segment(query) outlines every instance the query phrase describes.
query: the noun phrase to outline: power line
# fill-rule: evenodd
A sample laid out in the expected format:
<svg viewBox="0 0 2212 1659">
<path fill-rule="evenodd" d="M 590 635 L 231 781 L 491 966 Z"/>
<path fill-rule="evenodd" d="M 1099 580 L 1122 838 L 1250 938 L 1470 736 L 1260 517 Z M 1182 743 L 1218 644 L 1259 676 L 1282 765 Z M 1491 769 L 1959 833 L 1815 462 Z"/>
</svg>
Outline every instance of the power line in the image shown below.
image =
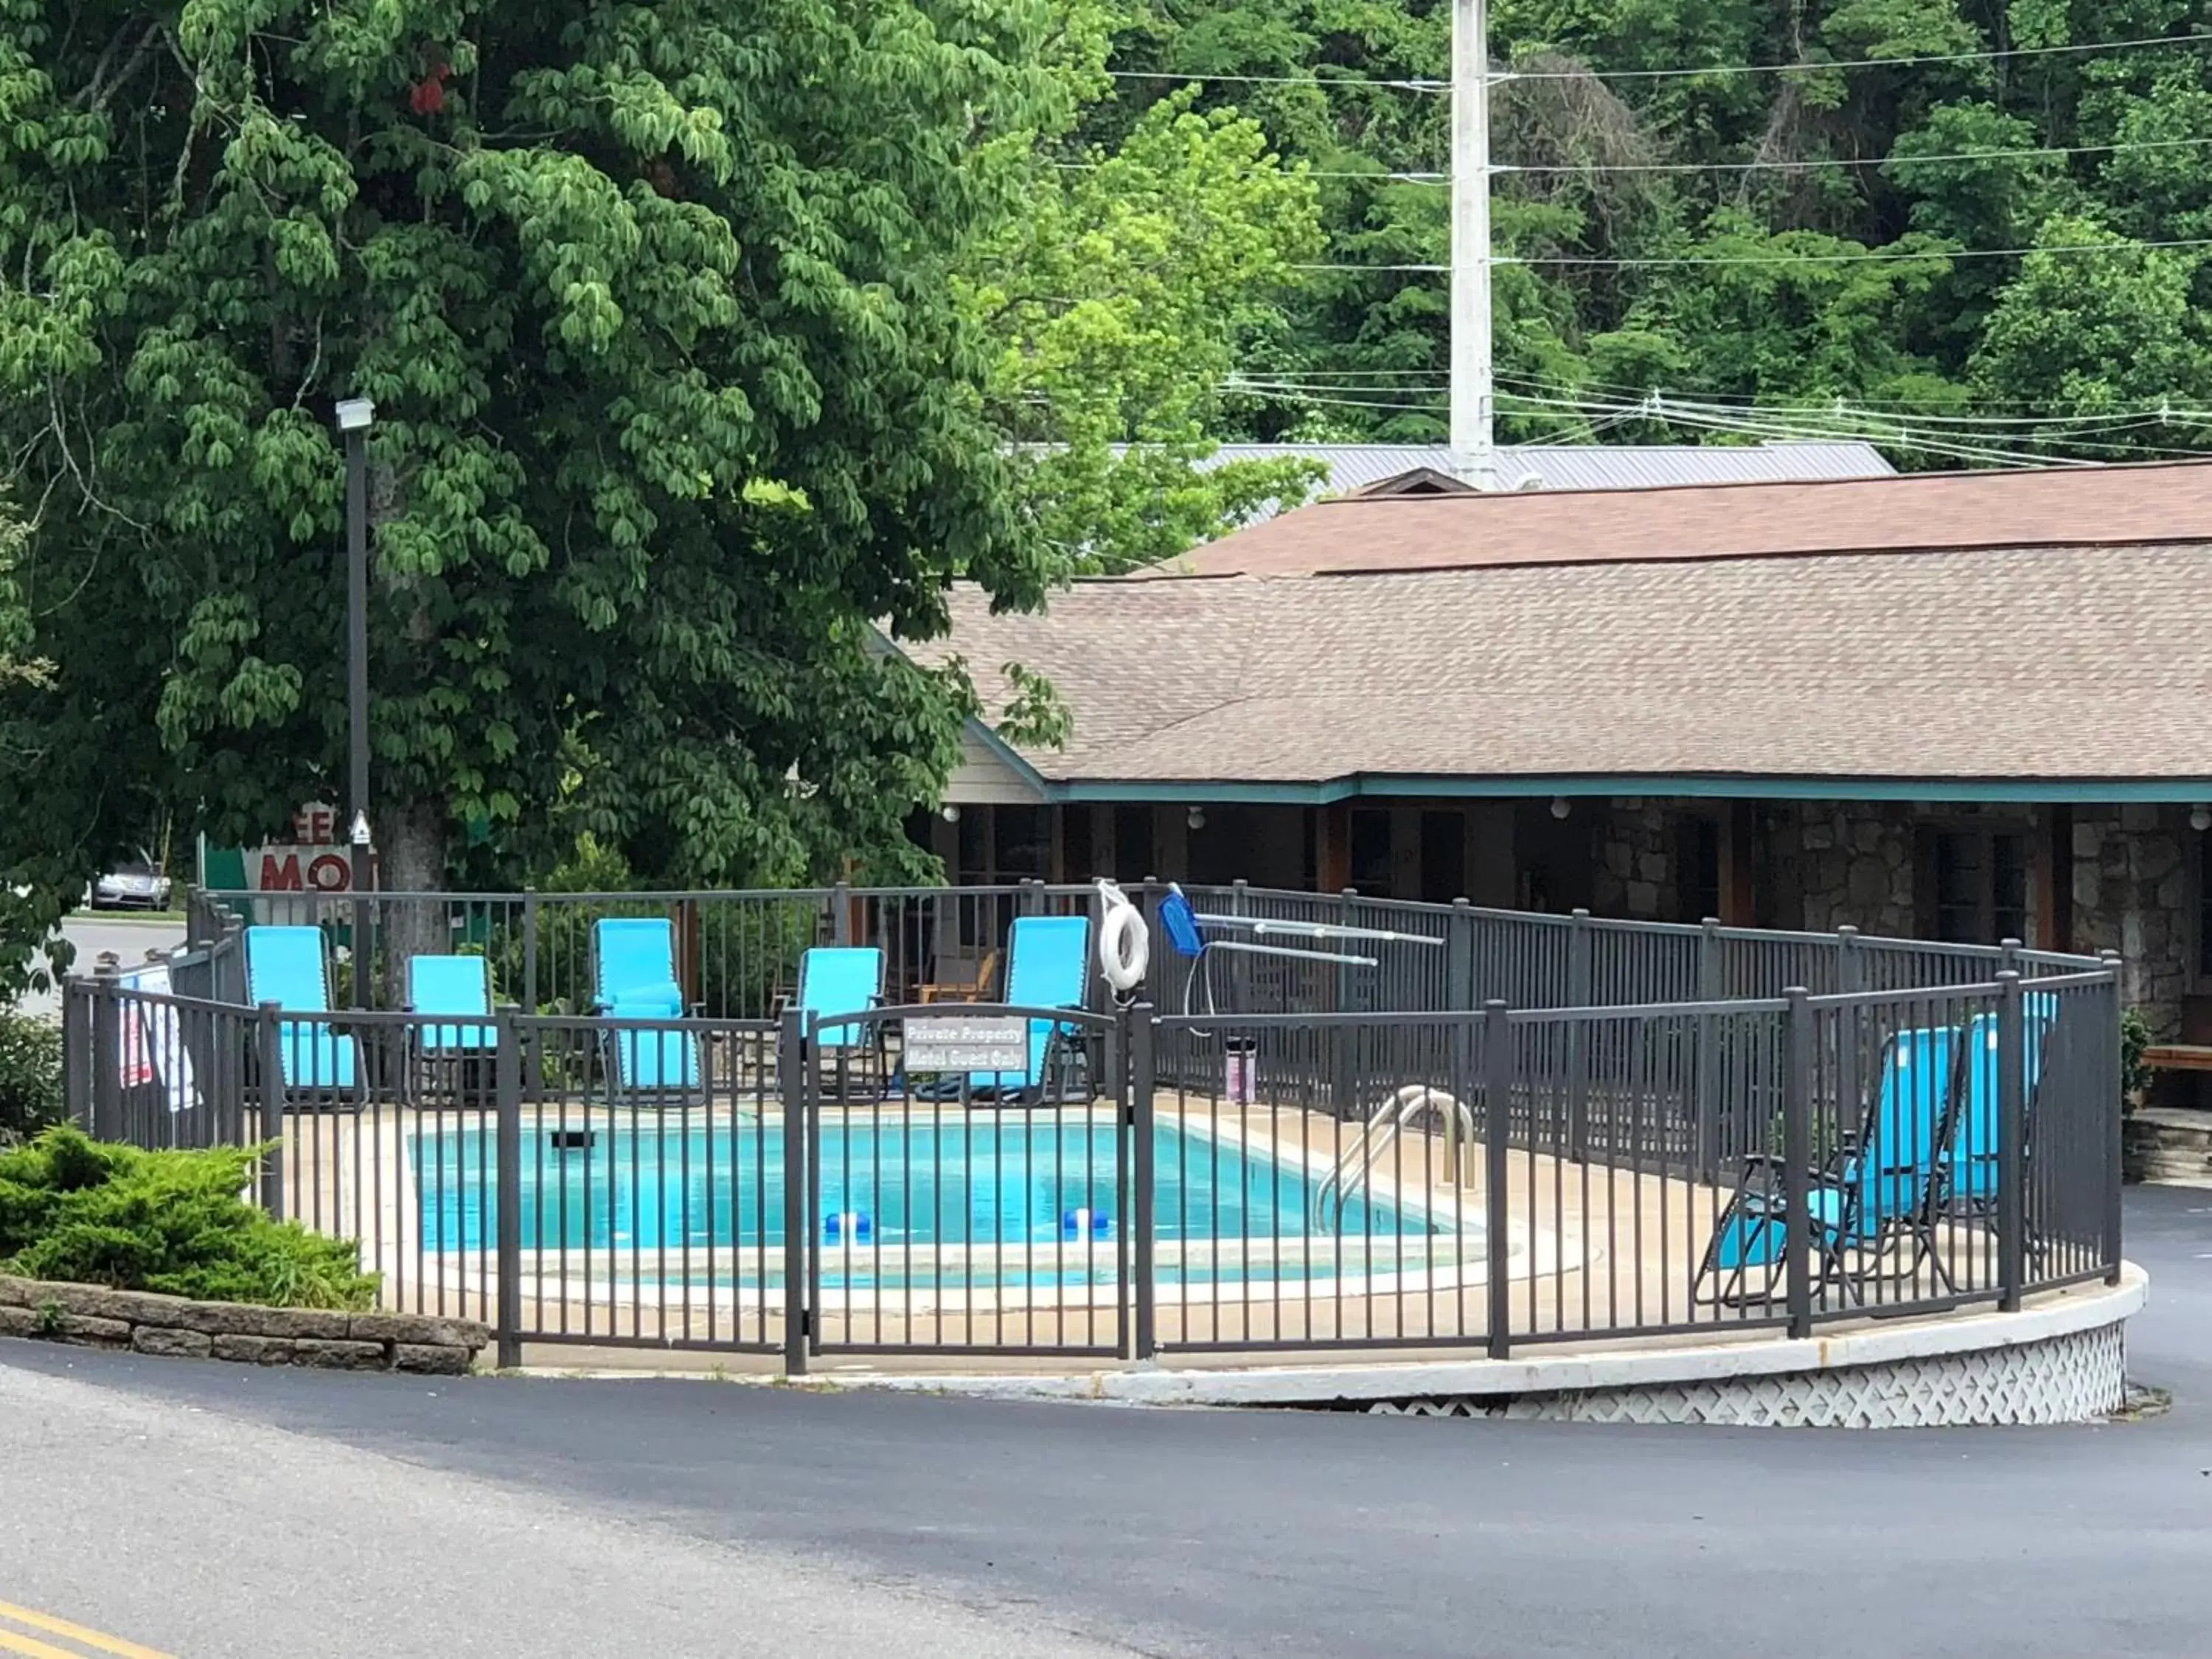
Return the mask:
<svg viewBox="0 0 2212 1659">
<path fill-rule="evenodd" d="M 1661 397 L 1672 407 L 1685 403 L 1717 408 L 1756 408 L 1765 412 L 1826 416 L 1843 409 L 1911 422 L 1915 425 L 2008 426 L 2075 425 L 2108 429 L 2171 423 L 2193 424 L 2212 419 L 2211 414 L 2162 398 L 2158 404 L 2084 415 L 1998 414 L 1960 414 L 1953 404 L 1915 405 L 1909 401 L 1866 402 L 1838 398 L 1821 404 L 1741 404 L 1729 402 L 1739 393 L 1675 391 L 1662 387 L 1640 389 L 1620 383 L 1598 380 L 1569 383 L 1500 370 L 1498 379 L 1545 393 L 1580 398 L 1593 391 L 1637 399 Z M 2006 404 L 2031 410 L 2040 406 L 2037 400 L 2009 399 L 1978 392 L 1967 400 L 1976 404 Z"/>
<path fill-rule="evenodd" d="M 1275 170 L 1285 176 L 1300 176 L 1325 179 L 1363 179 L 1381 182 L 1405 182 L 1440 185 L 1448 183 L 1448 175 L 1439 172 L 1392 172 L 1379 168 L 1364 170 L 1351 169 L 1329 170 L 1304 167 L 1297 162 L 1279 161 L 1237 169 L 1234 172 L 1247 176 Z M 1060 170 L 1095 170 L 1109 164 L 1113 158 L 1092 161 L 1053 161 L 1048 164 Z"/>
<path fill-rule="evenodd" d="M 1648 396 L 1656 388 L 1592 379 L 1572 386 L 1501 370 L 1497 378 L 1546 391 L 1575 393 L 1589 391 L 1610 393 L 1634 400 Z M 1987 405 L 2004 405 L 2028 409 L 2040 407 L 2039 400 L 1977 393 L 1975 402 Z M 1941 411 L 1954 408 L 1954 403 L 1914 404 L 1910 399 L 1894 399 L 1910 412 L 1929 406 Z M 1680 393 L 1684 396 L 1700 396 L 1717 401 L 1739 394 L 1725 392 Z"/>
<path fill-rule="evenodd" d="M 1888 261 L 1966 259 L 2024 257 L 2033 254 L 2112 253 L 2212 246 L 2212 237 L 1992 249 L 1927 250 L 1865 250 L 1838 253 L 1804 253 L 1708 256 L 1658 256 L 1638 258 L 1606 258 L 1576 256 L 1500 257 L 1495 263 L 1542 266 L 1650 267 L 1818 263 L 1834 264 Z"/>
<path fill-rule="evenodd" d="M 1815 71 L 1899 68 L 2090 54 L 2177 46 L 2212 46 L 2212 36 L 2195 35 L 2138 37 L 2106 41 L 1873 58 L 1647 70 L 1602 70 L 1586 69 L 1533 70 L 1498 70 L 1493 81 L 1649 81 L 1729 76 L 1811 73 Z M 1368 77 L 1355 76 L 1217 74 L 1161 70 L 1107 70 L 1108 77 L 1118 80 L 1233 85 L 1302 85 L 1439 93 L 1449 91 L 1449 82 L 1422 77 Z"/>
<path fill-rule="evenodd" d="M 1793 171 L 1834 168 L 1884 167 L 1893 162 L 1916 165 L 2197 148 L 2212 145 L 2212 137 L 2166 141 L 2147 141 L 1916 155 L 1893 153 L 1882 157 L 1812 158 L 1769 161 L 1649 163 L 1607 163 L 1496 164 L 1492 170 L 1499 173 L 1693 173 L 1725 171 Z"/>
<path fill-rule="evenodd" d="M 1631 404 L 1503 390 L 1498 398 L 1564 420 L 1574 417 L 1595 430 L 1639 419 L 1725 434 L 1798 441 L 1859 441 L 1963 461 L 2016 466 L 2099 465 L 2094 458 L 2004 447 L 2002 441 L 2028 434 L 1929 430 L 1931 422 L 1846 403 L 1818 410 L 1767 406 L 1732 407 L 1652 393 Z M 1222 388 L 1270 401 L 1433 416 L 1443 412 L 1435 401 L 1407 401 L 1422 392 L 1413 387 L 1338 387 L 1318 392 L 1285 382 L 1239 380 Z M 2107 455 L 2198 457 L 2205 451 L 2170 446 L 2118 443 L 2055 434 L 2033 440 Z M 2094 428 L 2109 434 L 2126 424 L 2154 424 L 2165 420 L 2212 424 L 2212 411 L 2161 408 L 2124 423 L 2113 417 L 2039 417 L 2036 423 L 2113 421 Z M 1345 394 L 1364 390 L 1406 393 L 1397 398 L 1361 398 Z"/>
<path fill-rule="evenodd" d="M 1989 249 L 1915 250 L 1881 249 L 1830 253 L 1802 252 L 1742 255 L 1614 257 L 1573 255 L 1539 256 L 1495 256 L 1491 263 L 1534 267 L 1631 268 L 1919 261 L 2016 258 L 2041 254 L 2117 253 L 2212 246 L 2211 237 Z M 1313 262 L 1291 266 L 1300 270 L 1437 274 L 1449 271 L 1449 265 L 1432 264 L 1368 264 L 1346 262 Z"/>
<path fill-rule="evenodd" d="M 1807 73 L 1819 70 L 1903 67 L 2094 53 L 2180 46 L 2212 46 L 2212 36 L 2191 35 L 2137 37 L 2112 41 L 1995 49 L 1941 54 L 1923 54 L 1766 64 L 1719 65 L 1703 68 L 1606 71 L 1582 69 L 1534 71 L 1503 71 L 1499 78 L 1534 81 L 1580 80 L 1656 80 L 1720 76 Z"/>
<path fill-rule="evenodd" d="M 1352 75 L 1335 76 L 1304 75 L 1278 76 L 1109 70 L 1103 72 L 1111 79 L 1133 81 L 1255 85 L 1307 85 L 1352 88 L 1370 88 L 1435 93 L 1449 89 L 1446 82 L 1417 78 L 1368 77 Z"/>
<path fill-rule="evenodd" d="M 1721 172 L 1794 172 L 1887 167 L 1892 163 L 1915 166 L 2095 155 L 2112 155 L 2212 147 L 2212 137 L 2159 141 L 2117 141 L 2109 143 L 2039 147 L 1914 155 L 1894 153 L 1883 156 L 1638 163 L 1495 163 L 1491 170 L 1496 174 L 1652 174 L 1687 175 Z M 1328 169 L 1302 167 L 1297 161 L 1279 161 L 1236 170 L 1246 175 L 1272 170 L 1313 178 L 1411 184 L 1443 188 L 1449 183 L 1449 173 L 1435 170 Z M 1110 163 L 1107 160 L 1054 160 L 1048 164 L 1059 170 L 1094 170 Z"/>
</svg>

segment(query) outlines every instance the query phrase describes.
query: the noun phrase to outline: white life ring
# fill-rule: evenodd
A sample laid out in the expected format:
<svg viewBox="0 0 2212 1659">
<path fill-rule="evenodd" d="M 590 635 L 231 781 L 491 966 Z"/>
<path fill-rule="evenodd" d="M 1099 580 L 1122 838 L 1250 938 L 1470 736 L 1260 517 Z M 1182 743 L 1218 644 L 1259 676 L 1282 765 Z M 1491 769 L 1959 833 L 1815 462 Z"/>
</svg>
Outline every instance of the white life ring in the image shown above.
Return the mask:
<svg viewBox="0 0 2212 1659">
<path fill-rule="evenodd" d="M 1101 971 L 1109 984 L 1116 993 L 1128 993 L 1142 983 L 1147 969 L 1149 957 L 1149 933 L 1141 912 L 1115 884 L 1101 878 L 1097 883 L 1102 908 L 1098 949 Z"/>
</svg>

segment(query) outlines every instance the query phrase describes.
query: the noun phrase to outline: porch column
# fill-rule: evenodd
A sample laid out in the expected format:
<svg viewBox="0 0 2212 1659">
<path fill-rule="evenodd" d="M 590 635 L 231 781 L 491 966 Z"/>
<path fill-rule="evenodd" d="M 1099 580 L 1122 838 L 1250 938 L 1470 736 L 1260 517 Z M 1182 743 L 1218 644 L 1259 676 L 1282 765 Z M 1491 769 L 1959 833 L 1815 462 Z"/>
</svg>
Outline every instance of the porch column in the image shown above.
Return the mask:
<svg viewBox="0 0 2212 1659">
<path fill-rule="evenodd" d="M 1324 893 L 1340 893 L 1351 884 L 1349 805 L 1340 802 L 1318 808 L 1317 842 L 1318 890 Z"/>
<path fill-rule="evenodd" d="M 1754 846 L 1757 830 L 1756 811 L 1751 801 L 1726 802 L 1720 816 L 1720 921 L 1729 927 L 1755 927 Z"/>
</svg>

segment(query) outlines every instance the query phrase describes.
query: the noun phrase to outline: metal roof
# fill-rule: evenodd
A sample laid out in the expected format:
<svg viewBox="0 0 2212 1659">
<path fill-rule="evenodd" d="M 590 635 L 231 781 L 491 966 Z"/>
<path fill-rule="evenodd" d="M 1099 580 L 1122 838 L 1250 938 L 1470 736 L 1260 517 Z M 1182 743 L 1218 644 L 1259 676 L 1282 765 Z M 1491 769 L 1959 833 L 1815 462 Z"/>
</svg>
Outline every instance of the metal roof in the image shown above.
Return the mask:
<svg viewBox="0 0 2212 1659">
<path fill-rule="evenodd" d="M 1505 445 L 1498 450 L 1500 487 L 1514 489 L 1571 490 L 1632 489 L 1704 483 L 1802 481 L 1891 476 L 1895 471 L 1872 445 L 1861 441 L 1804 442 L 1732 446 Z M 1368 444 L 1277 444 L 1231 443 L 1195 465 L 1205 471 L 1232 461 L 1313 458 L 1329 468 L 1328 479 L 1317 494 L 1342 495 L 1423 466 L 1449 474 L 1449 452 L 1444 446 Z"/>
</svg>

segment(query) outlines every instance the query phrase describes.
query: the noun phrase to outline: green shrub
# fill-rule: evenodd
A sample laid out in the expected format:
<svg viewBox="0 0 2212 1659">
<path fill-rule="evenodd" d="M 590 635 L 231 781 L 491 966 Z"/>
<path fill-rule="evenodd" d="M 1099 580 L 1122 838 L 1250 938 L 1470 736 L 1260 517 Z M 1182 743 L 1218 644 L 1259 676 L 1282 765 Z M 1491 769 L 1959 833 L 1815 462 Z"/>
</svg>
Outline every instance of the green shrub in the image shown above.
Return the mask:
<svg viewBox="0 0 2212 1659">
<path fill-rule="evenodd" d="M 153 1152 L 91 1141 L 72 1126 L 57 1126 L 0 1158 L 0 1268 L 27 1277 L 156 1291 L 201 1299 L 332 1309 L 373 1307 L 380 1279 L 360 1272 L 354 1244 L 311 1234 L 295 1223 L 275 1223 L 240 1199 L 262 1148 Z"/>
<path fill-rule="evenodd" d="M 58 1023 L 10 1011 L 0 1012 L 0 1146 L 61 1121 L 65 1115 L 61 1030 Z"/>
<path fill-rule="evenodd" d="M 2124 1109 L 2131 1110 L 2139 1102 L 2149 1079 L 2143 1056 L 2151 1039 L 2148 1019 L 2140 1009 L 2130 1007 L 2124 1011 L 2121 1017 L 2121 1094 Z"/>
</svg>

